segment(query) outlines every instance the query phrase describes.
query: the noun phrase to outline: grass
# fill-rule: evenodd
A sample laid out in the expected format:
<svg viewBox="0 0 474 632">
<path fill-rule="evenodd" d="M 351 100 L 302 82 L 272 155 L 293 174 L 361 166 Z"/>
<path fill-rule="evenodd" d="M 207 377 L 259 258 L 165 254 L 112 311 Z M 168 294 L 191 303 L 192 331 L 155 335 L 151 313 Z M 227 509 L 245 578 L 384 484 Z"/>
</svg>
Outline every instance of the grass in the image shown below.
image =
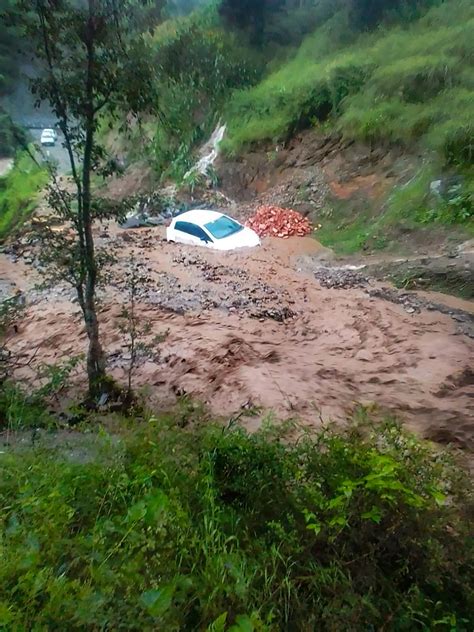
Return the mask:
<svg viewBox="0 0 474 632">
<path fill-rule="evenodd" d="M 322 430 L 310 436 L 296 426 L 266 427 L 251 436 L 241 429 L 193 425 L 193 412 L 189 408 L 186 420 L 191 430 L 177 428 L 182 419 L 171 415 L 136 424 L 124 422 L 112 437 L 101 431 L 91 437 L 94 459 L 76 458 L 73 451 L 57 442 L 56 448 L 14 448 L 0 453 L 0 553 L 0 627 L 10 630 L 68 629 L 252 631 L 303 630 L 471 630 L 474 623 L 474 554 L 469 513 L 472 509 L 472 486 L 449 456 L 403 432 L 395 422 L 386 420 L 373 425 L 363 409 L 345 431 Z"/>
<path fill-rule="evenodd" d="M 367 201 L 362 208 L 356 207 L 348 214 L 346 203 L 339 201 L 326 208 L 319 217 L 323 227 L 317 233 L 318 240 L 325 245 L 334 248 L 339 254 L 353 254 L 363 249 L 372 250 L 384 249 L 393 245 L 398 252 L 403 245 L 403 236 L 415 232 L 419 235 L 424 231 L 432 235 L 435 230 L 440 234 L 455 234 L 460 239 L 468 239 L 474 235 L 474 179 L 471 169 L 466 169 L 460 178 L 459 183 L 452 186 L 441 196 L 430 191 L 430 183 L 437 179 L 441 168 L 434 159 L 425 163 L 409 181 L 393 188 L 381 208 L 372 208 Z"/>
<path fill-rule="evenodd" d="M 10 233 L 24 222 L 35 208 L 38 191 L 47 183 L 47 175 L 46 171 L 37 166 L 27 154 L 23 153 L 18 156 L 13 167 L 0 181 L 0 240 L 6 238 Z"/>
<path fill-rule="evenodd" d="M 250 144 L 263 141 L 277 142 L 290 136 L 298 129 L 331 118 L 333 126 L 349 137 L 371 142 L 420 143 L 426 147 L 437 151 L 451 162 L 471 162 L 474 155 L 474 84 L 472 78 L 471 65 L 474 58 L 474 6 L 466 0 L 450 0 L 431 9 L 420 19 L 405 27 L 396 27 L 356 36 L 347 29 L 345 13 L 338 13 L 306 39 L 293 59 L 268 76 L 254 88 L 236 93 L 228 108 L 229 138 L 226 145 L 228 152 L 237 153 Z"/>
<path fill-rule="evenodd" d="M 345 255 L 349 255 L 362 250 L 370 238 L 371 234 L 370 229 L 371 215 L 368 210 L 363 210 L 348 216 L 342 202 L 336 202 L 330 207 L 326 207 L 322 212 L 319 218 L 323 226 L 316 232 L 315 237 L 324 245 L 333 248 L 340 254 Z"/>
</svg>

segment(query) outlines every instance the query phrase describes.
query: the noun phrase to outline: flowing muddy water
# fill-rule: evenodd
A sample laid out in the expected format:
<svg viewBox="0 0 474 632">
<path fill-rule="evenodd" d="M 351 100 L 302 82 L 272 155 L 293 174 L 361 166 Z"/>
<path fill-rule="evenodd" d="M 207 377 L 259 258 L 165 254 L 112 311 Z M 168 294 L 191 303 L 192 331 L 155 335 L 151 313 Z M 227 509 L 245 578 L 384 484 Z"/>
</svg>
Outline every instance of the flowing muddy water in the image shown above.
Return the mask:
<svg viewBox="0 0 474 632">
<path fill-rule="evenodd" d="M 309 425 L 346 418 L 356 403 L 373 404 L 398 412 L 410 427 L 426 437 L 474 450 L 474 385 L 473 372 L 474 340 L 462 333 L 456 319 L 435 309 L 414 308 L 371 294 L 380 287 L 374 282 L 356 283 L 349 287 L 326 287 L 302 261 L 328 255 L 313 238 L 266 239 L 261 247 L 251 251 L 224 253 L 165 243 L 163 229 L 145 229 L 127 232 L 111 227 L 98 233 L 98 242 L 117 254 L 118 262 L 112 285 L 101 297 L 100 319 L 111 372 L 123 380 L 129 358 L 127 346 L 117 328 L 119 313 L 126 300 L 126 280 L 133 254 L 145 278 L 139 296 L 139 317 L 152 323 L 149 341 L 158 334 L 168 333 L 153 355 L 143 359 L 136 371 L 135 384 L 146 386 L 151 398 L 166 405 L 177 395 L 187 394 L 205 402 L 217 415 L 229 415 L 252 406 L 274 411 L 278 417 L 298 417 Z M 77 305 L 68 300 L 70 289 L 55 287 L 46 292 L 32 289 L 36 276 L 32 266 L 12 262 L 2 254 L 0 264 L 3 287 L 23 290 L 28 308 L 16 334 L 12 332 L 8 343 L 13 352 L 26 358 L 39 346 L 35 362 L 54 362 L 84 351 L 86 342 Z M 261 417 L 248 420 L 249 428 L 258 424 Z"/>
</svg>

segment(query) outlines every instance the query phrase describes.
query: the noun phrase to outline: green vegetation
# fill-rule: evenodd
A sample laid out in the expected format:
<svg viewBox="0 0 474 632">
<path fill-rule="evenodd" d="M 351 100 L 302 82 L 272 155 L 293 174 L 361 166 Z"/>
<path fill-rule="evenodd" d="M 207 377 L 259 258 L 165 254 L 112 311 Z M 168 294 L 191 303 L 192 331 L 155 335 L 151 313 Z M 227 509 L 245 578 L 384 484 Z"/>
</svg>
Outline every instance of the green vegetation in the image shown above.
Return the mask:
<svg viewBox="0 0 474 632">
<path fill-rule="evenodd" d="M 421 18 L 404 26 L 357 35 L 344 12 L 337 13 L 305 40 L 295 57 L 250 90 L 236 94 L 229 106 L 228 115 L 230 140 L 227 145 L 229 151 L 238 151 L 247 144 L 260 141 L 278 141 L 311 124 L 316 125 L 330 117 L 334 126 L 349 137 L 371 142 L 394 142 L 410 144 L 418 140 L 426 147 L 438 150 L 449 162 L 472 162 L 473 152 L 474 89 L 471 68 L 474 57 L 474 8 L 468 0 L 452 0 L 432 8 Z"/>
<path fill-rule="evenodd" d="M 331 11 L 323 1 L 317 8 L 311 3 L 303 3 L 318 25 L 288 60 L 279 63 L 255 86 L 235 91 L 226 105 L 224 117 L 228 125 L 228 136 L 222 145 L 229 154 L 237 154 L 253 146 L 284 142 L 304 128 L 320 128 L 322 134 L 333 133 L 374 146 L 401 146 L 411 153 L 423 151 L 426 159 L 409 182 L 397 185 L 386 200 L 362 203 L 329 201 L 327 210 L 316 218 L 324 225 L 317 235 L 322 242 L 344 253 L 390 246 L 406 232 L 450 234 L 464 240 L 474 234 L 474 87 L 471 70 L 474 57 L 474 6 L 467 0 L 383 3 L 356 0 L 345 4 L 334 4 Z M 459 183 L 439 198 L 430 194 L 430 183 L 447 173 L 461 175 Z M 270 17 L 266 15 L 261 36 L 270 46 L 272 37 L 265 29 Z M 292 11 L 282 14 L 282 2 L 272 19 L 284 21 Z M 245 15 L 232 14 L 235 21 L 245 21 Z"/>
<path fill-rule="evenodd" d="M 405 433 L 391 420 L 371 426 L 364 411 L 346 431 L 323 430 L 310 436 L 294 425 L 279 430 L 268 425 L 252 436 L 239 429 L 198 425 L 203 413 L 188 408 L 185 420 L 193 430 L 178 429 L 181 414 L 129 426 L 124 422 L 111 434 L 85 435 L 80 449 L 51 436 L 55 448 L 12 448 L 0 454 L 1 549 L 0 582 L 0 626 L 7 630 L 83 629 L 248 631 L 370 629 L 468 631 L 474 624 L 474 552 L 469 517 L 472 507 L 472 486 L 449 458 Z"/>
<path fill-rule="evenodd" d="M 0 96 L 6 93 L 11 89 L 18 74 L 18 63 L 16 57 L 16 32 L 12 29 L 8 27 L 6 22 L 2 19 L 0 22 Z M 0 14 L 14 6 L 12 0 L 0 0 Z"/>
<path fill-rule="evenodd" d="M 437 170 L 432 163 L 424 165 L 406 184 L 396 186 L 385 201 L 382 208 L 375 211 L 368 205 L 352 214 L 348 214 L 343 202 L 335 203 L 321 213 L 322 228 L 318 232 L 318 238 L 326 245 L 333 247 L 342 254 L 351 254 L 364 248 L 381 249 L 390 246 L 391 242 L 396 242 L 396 249 L 400 251 L 399 237 L 412 231 L 420 232 L 427 230 L 454 235 L 458 232 L 460 238 L 468 238 L 474 235 L 474 178 L 468 169 L 458 183 L 447 187 L 442 195 L 430 191 L 430 183 L 436 179 Z"/>
<path fill-rule="evenodd" d="M 149 39 L 153 54 L 153 64 L 156 70 L 156 91 L 159 96 L 160 118 L 145 126 L 147 135 L 151 140 L 149 151 L 152 165 L 161 177 L 169 176 L 179 181 L 193 164 L 192 149 L 207 139 L 218 120 L 224 101 L 234 89 L 254 83 L 259 75 L 258 63 L 252 51 L 240 44 L 237 35 L 223 31 L 214 8 L 210 7 L 196 12 L 187 17 L 168 20 L 155 29 Z M 139 129 L 133 144 L 139 146 L 139 152 L 143 152 L 143 130 Z"/>
<path fill-rule="evenodd" d="M 13 167 L 5 176 L 0 178 L 0 240 L 4 238 L 24 222 L 35 208 L 37 192 L 47 183 L 47 172 L 37 165 L 26 152 L 18 156 Z"/>
<path fill-rule="evenodd" d="M 15 30 L 8 28 L 1 13 L 12 7 L 12 0 L 0 0 L 0 98 L 12 90 L 14 83 L 18 76 L 18 68 L 17 51 L 18 43 Z M 0 105 L 0 158 L 13 156 L 17 147 L 25 140 L 22 131 L 14 126 L 9 116 Z"/>
<path fill-rule="evenodd" d="M 3 111 L 0 106 L 0 158 L 6 158 L 14 156 L 16 150 L 22 147 L 24 148 L 27 143 L 27 135 L 24 130 L 13 123 L 9 114 Z"/>
</svg>

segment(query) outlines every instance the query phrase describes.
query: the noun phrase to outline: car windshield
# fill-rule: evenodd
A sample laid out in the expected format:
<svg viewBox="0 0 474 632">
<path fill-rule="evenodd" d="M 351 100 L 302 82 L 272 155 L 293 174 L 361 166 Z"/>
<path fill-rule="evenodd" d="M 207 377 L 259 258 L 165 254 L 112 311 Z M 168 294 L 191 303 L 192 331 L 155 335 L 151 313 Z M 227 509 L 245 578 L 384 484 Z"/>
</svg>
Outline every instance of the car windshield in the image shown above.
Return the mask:
<svg viewBox="0 0 474 632">
<path fill-rule="evenodd" d="M 211 234 L 211 235 L 217 239 L 225 238 L 242 230 L 243 226 L 237 222 L 228 217 L 223 215 L 217 219 L 204 225 L 205 227 Z"/>
</svg>

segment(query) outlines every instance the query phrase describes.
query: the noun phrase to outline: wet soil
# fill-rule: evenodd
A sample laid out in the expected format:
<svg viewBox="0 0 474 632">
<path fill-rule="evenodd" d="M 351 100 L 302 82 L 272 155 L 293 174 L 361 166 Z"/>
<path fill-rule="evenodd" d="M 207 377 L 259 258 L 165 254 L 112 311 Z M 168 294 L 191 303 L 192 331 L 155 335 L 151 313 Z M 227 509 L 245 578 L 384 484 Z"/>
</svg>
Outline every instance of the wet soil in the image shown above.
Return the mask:
<svg viewBox="0 0 474 632">
<path fill-rule="evenodd" d="M 345 140 L 336 134 L 323 134 L 317 130 L 306 130 L 291 138 L 285 145 L 257 147 L 233 159 L 222 157 L 216 162 L 222 189 L 242 204 L 255 202 L 290 207 L 310 216 L 315 220 L 321 216 L 321 212 L 336 201 L 347 204 L 348 210 L 383 202 L 387 193 L 395 184 L 408 178 L 419 161 L 419 156 L 402 153 L 400 149 L 375 147 Z"/>
<path fill-rule="evenodd" d="M 136 386 L 145 386 L 151 399 L 165 405 L 184 393 L 201 400 L 217 415 L 228 415 L 255 406 L 283 417 L 298 417 L 310 425 L 344 419 L 356 403 L 375 404 L 401 414 L 408 425 L 424 436 L 474 451 L 474 385 L 471 380 L 474 354 L 471 303 L 464 301 L 464 310 L 415 294 L 407 301 L 405 294 L 371 279 L 362 270 L 324 271 L 329 255 L 313 238 L 268 239 L 257 249 L 224 253 L 166 243 L 163 228 L 122 231 L 111 225 L 98 231 L 97 241 L 118 257 L 111 286 L 100 294 L 100 320 L 111 372 L 118 379 L 124 379 L 130 357 L 128 346 L 118 327 L 121 308 L 127 304 L 127 282 L 132 254 L 143 273 L 144 280 L 137 300 L 140 317 L 151 325 L 146 339 L 150 345 L 156 336 L 165 337 L 153 354 L 142 357 L 135 376 Z M 72 290 L 62 285 L 44 290 L 33 289 L 37 278 L 35 244 L 27 244 L 27 258 L 19 253 L 0 256 L 0 274 L 4 295 L 20 291 L 27 304 L 25 316 L 10 335 L 9 346 L 16 355 L 26 358 L 40 347 L 26 377 L 34 380 L 35 362 L 57 362 L 85 350 L 86 338 L 77 304 L 71 303 Z M 248 422 L 250 428 L 261 422 L 262 414 Z"/>
</svg>

